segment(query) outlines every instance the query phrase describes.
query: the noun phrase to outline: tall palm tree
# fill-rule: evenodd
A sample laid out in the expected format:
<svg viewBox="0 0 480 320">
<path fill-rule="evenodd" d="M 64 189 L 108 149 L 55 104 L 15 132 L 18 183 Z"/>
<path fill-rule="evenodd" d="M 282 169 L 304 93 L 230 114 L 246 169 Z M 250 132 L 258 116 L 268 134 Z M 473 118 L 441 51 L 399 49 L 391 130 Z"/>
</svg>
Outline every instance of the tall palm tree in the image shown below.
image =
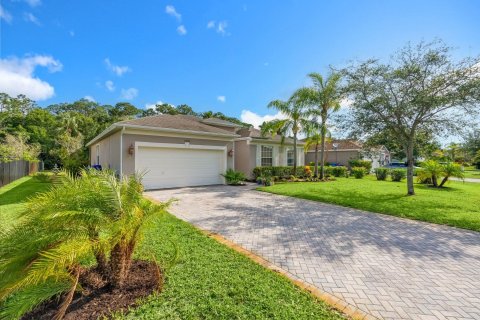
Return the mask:
<svg viewBox="0 0 480 320">
<path fill-rule="evenodd" d="M 314 177 L 318 177 L 318 156 L 319 146 L 321 145 L 322 137 L 320 127 L 318 123 L 314 121 L 312 121 L 309 126 L 306 127 L 304 131 L 307 135 L 305 142 L 304 148 L 306 153 L 313 145 L 315 150 L 314 165 Z M 331 135 L 329 131 L 327 131 L 327 140 L 330 141 L 331 139 Z"/>
<path fill-rule="evenodd" d="M 285 138 L 291 134 L 293 135 L 294 153 L 293 173 L 295 176 L 298 161 L 297 160 L 297 149 L 298 135 L 306 124 L 307 120 L 307 115 L 305 112 L 305 108 L 301 101 L 292 98 L 291 97 L 288 101 L 276 100 L 271 101 L 268 105 L 269 108 L 273 108 L 281 112 L 285 117 L 285 119 L 278 119 L 266 122 L 261 125 L 261 131 L 262 135 L 271 134 L 272 136 L 279 135 L 282 137 L 281 143 L 283 144 Z"/>
<path fill-rule="evenodd" d="M 325 161 L 325 141 L 327 134 L 327 121 L 332 112 L 337 112 L 340 108 L 341 95 L 340 88 L 341 75 L 339 73 L 331 72 L 325 80 L 320 73 L 311 73 L 307 76 L 313 81 L 313 86 L 299 89 L 292 95 L 302 104 L 306 104 L 310 106 L 309 114 L 314 117 L 319 117 L 321 126 L 320 130 L 321 138 L 321 164 L 320 179 L 325 178 L 325 171 L 324 167 Z"/>
</svg>

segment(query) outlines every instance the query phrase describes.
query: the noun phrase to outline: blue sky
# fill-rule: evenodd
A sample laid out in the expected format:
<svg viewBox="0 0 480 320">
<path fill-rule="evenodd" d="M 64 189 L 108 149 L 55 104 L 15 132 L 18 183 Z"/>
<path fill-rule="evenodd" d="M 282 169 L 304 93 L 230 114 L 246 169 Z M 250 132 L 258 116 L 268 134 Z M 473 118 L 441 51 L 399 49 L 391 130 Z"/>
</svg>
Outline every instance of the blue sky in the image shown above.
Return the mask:
<svg viewBox="0 0 480 320">
<path fill-rule="evenodd" d="M 41 106 L 59 102 L 71 101 L 88 96 L 100 103 L 111 104 L 121 101 L 128 101 L 141 108 L 159 101 L 175 104 L 187 103 L 198 111 L 213 110 L 240 117 L 243 110 L 244 118 L 253 122 L 275 112 L 266 108 L 269 101 L 278 98 L 287 98 L 295 88 L 308 84 L 306 74 L 313 71 L 325 72 L 329 65 L 341 66 L 352 59 L 363 59 L 371 57 L 385 58 L 408 41 L 431 40 L 438 37 L 459 49 L 455 52 L 460 57 L 480 54 L 480 24 L 478 20 L 480 1 L 453 0 L 449 1 L 379 1 L 178 1 L 95 1 L 1 0 L 1 39 L 0 90 L 12 93 L 22 91 L 33 96 Z"/>
</svg>

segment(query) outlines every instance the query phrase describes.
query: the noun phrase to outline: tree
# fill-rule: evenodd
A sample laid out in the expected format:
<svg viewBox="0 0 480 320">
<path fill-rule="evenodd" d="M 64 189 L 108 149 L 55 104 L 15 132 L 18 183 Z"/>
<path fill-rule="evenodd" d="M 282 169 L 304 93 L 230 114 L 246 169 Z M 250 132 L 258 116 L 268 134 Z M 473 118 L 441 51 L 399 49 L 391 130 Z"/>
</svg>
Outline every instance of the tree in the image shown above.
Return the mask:
<svg viewBox="0 0 480 320">
<path fill-rule="evenodd" d="M 353 102 L 350 123 L 353 133 L 368 135 L 383 132 L 394 138 L 403 149 L 407 158 L 407 195 L 414 195 L 413 175 L 414 153 L 419 132 L 433 132 L 438 135 L 442 132 L 460 130 L 466 126 L 465 120 L 476 112 L 475 108 L 480 100 L 480 58 L 468 58 L 458 61 L 453 61 L 450 56 L 451 50 L 441 40 L 429 43 L 422 42 L 416 46 L 408 45 L 396 53 L 388 65 L 373 59 L 354 64 L 343 70 L 347 83 L 346 89 Z"/>
<path fill-rule="evenodd" d="M 55 296 L 63 294 L 63 301 L 55 319 L 61 319 L 72 300 L 74 292 L 81 289 L 79 278 L 83 269 L 82 262 L 90 260 L 91 255 L 95 258 L 99 272 L 110 288 L 121 289 L 129 273 L 135 247 L 143 233 L 153 222 L 159 219 L 170 202 L 156 205 L 143 198 L 141 181 L 139 177 L 124 178 L 119 181 L 113 172 L 87 171 L 83 170 L 79 176 L 60 174 L 60 180 L 49 191 L 37 195 L 27 203 L 27 209 L 21 215 L 16 226 L 2 230 L 0 241 L 0 318 L 5 319 L 19 318 L 39 304 Z"/>
<path fill-rule="evenodd" d="M 285 117 L 285 119 L 277 119 L 263 123 L 260 128 L 262 135 L 269 134 L 273 136 L 277 135 L 281 135 L 281 142 L 283 143 L 285 138 L 291 134 L 293 135 L 294 155 L 293 174 L 296 175 L 297 161 L 297 149 L 298 135 L 307 125 L 308 121 L 304 106 L 296 99 L 290 98 L 288 101 L 276 100 L 271 101 L 268 105 L 269 108 L 274 108 L 281 112 Z"/>
<path fill-rule="evenodd" d="M 462 147 L 465 151 L 466 152 L 467 160 L 470 161 L 474 158 L 476 153 L 480 150 L 480 129 L 477 128 L 470 131 L 465 134 L 464 138 L 464 142 L 462 143 Z"/>
<path fill-rule="evenodd" d="M 318 157 L 319 147 L 322 141 L 322 137 L 321 130 L 317 122 L 312 121 L 312 123 L 306 127 L 304 131 L 307 135 L 305 142 L 304 148 L 306 153 L 313 145 L 315 150 L 314 163 L 314 177 L 318 177 Z M 330 132 L 327 132 L 327 139 L 331 141 L 331 136 Z"/>
<path fill-rule="evenodd" d="M 312 87 L 298 89 L 294 94 L 293 97 L 298 100 L 300 104 L 306 104 L 310 106 L 309 114 L 315 117 L 320 117 L 321 129 L 320 127 L 321 141 L 321 164 L 320 179 L 324 179 L 325 175 L 325 141 L 328 131 L 327 122 L 332 112 L 337 112 L 340 108 L 340 100 L 342 96 L 340 88 L 341 75 L 338 73 L 332 72 L 325 80 L 320 73 L 311 73 L 309 76 L 313 83 Z"/>
<path fill-rule="evenodd" d="M 40 146 L 37 144 L 28 144 L 26 141 L 26 136 L 23 134 L 13 135 L 7 134 L 3 140 L 0 145 L 0 162 L 8 162 L 18 160 L 34 161 L 38 161 L 38 157 L 40 152 Z"/>
</svg>

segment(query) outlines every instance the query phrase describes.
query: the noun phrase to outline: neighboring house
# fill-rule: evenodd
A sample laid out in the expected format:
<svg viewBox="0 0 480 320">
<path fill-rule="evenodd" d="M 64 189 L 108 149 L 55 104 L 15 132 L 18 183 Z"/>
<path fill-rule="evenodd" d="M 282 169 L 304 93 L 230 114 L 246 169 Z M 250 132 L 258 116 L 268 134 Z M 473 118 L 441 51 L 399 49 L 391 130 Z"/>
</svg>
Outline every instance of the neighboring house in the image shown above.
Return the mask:
<svg viewBox="0 0 480 320">
<path fill-rule="evenodd" d="M 250 178 L 255 166 L 286 165 L 293 162 L 292 141 L 287 138 L 282 145 L 279 137 L 262 137 L 257 129 L 246 129 L 236 124 L 216 118 L 202 119 L 194 116 L 180 115 L 159 115 L 118 122 L 112 125 L 88 143 L 91 165 L 97 165 L 114 170 L 121 175 L 130 175 L 137 172 L 144 175 L 143 180 L 146 189 L 150 189 L 220 184 L 224 183 L 223 174 L 229 168 L 244 172 Z M 303 165 L 303 144 L 299 143 L 297 150 L 299 157 L 299 165 Z"/>
<path fill-rule="evenodd" d="M 390 152 L 383 146 L 367 149 L 362 146 L 361 142 L 351 139 L 344 139 L 342 140 L 333 140 L 326 142 L 325 151 L 325 162 L 346 166 L 348 166 L 349 160 L 358 159 L 368 160 L 372 161 L 372 168 L 376 168 L 381 166 L 386 165 L 390 162 Z M 315 146 L 313 146 L 306 152 L 305 161 L 307 164 L 315 161 Z M 317 156 L 320 162 L 320 149 Z"/>
</svg>

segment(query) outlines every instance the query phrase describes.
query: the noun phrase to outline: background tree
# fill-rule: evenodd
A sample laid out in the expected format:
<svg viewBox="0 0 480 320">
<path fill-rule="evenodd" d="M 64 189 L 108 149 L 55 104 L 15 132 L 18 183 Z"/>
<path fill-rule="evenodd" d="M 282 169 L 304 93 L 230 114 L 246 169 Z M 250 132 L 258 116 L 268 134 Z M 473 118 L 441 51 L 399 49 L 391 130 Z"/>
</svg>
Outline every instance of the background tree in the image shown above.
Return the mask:
<svg viewBox="0 0 480 320">
<path fill-rule="evenodd" d="M 306 104 L 310 106 L 309 114 L 315 117 L 319 117 L 321 126 L 320 128 L 321 140 L 321 154 L 320 159 L 321 163 L 320 168 L 320 179 L 324 179 L 325 175 L 325 141 L 328 131 L 327 122 L 332 112 L 337 112 L 340 108 L 340 100 L 342 96 L 340 85 L 341 77 L 340 73 L 332 72 L 325 80 L 320 73 L 311 73 L 309 76 L 313 83 L 313 87 L 303 88 L 296 91 L 293 96 L 301 104 Z"/>
<path fill-rule="evenodd" d="M 315 151 L 314 160 L 314 177 L 318 177 L 318 159 L 319 147 L 321 144 L 323 138 L 321 133 L 321 129 L 318 123 L 314 121 L 310 122 L 305 128 L 304 132 L 305 132 L 307 136 L 304 142 L 305 142 L 304 148 L 307 153 L 313 146 Z M 328 130 L 326 140 L 328 141 L 331 140 L 331 135 Z"/>
<path fill-rule="evenodd" d="M 355 64 L 343 70 L 347 83 L 347 91 L 353 102 L 350 123 L 353 132 L 367 134 L 383 132 L 391 136 L 402 146 L 407 158 L 407 195 L 414 195 L 413 174 L 414 152 L 419 132 L 432 132 L 439 134 L 454 130 L 459 130 L 466 126 L 465 120 L 476 113 L 475 109 L 480 100 L 480 58 L 467 58 L 460 61 L 453 61 L 450 55 L 451 49 L 439 40 L 431 43 L 422 42 L 416 46 L 408 45 L 396 53 L 388 65 L 373 59 Z"/>
</svg>

